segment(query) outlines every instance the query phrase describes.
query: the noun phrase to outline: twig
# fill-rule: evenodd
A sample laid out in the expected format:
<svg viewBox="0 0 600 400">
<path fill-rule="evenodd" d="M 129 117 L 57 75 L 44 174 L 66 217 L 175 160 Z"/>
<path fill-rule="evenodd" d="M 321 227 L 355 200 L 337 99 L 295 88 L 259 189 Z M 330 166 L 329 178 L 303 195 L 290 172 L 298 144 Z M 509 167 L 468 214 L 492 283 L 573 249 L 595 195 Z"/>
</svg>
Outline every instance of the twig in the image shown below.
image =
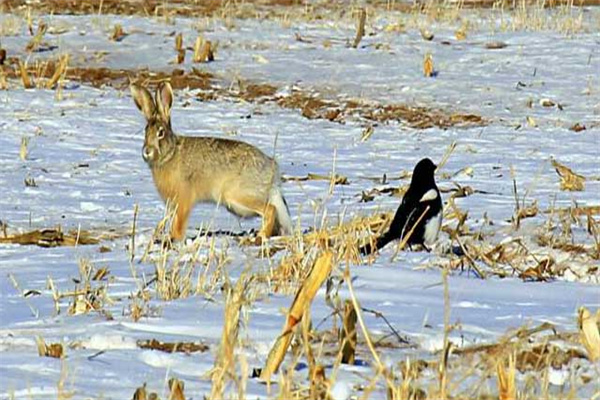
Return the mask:
<svg viewBox="0 0 600 400">
<path fill-rule="evenodd" d="M 361 308 L 356 297 L 353 287 L 349 268 L 347 265 L 344 274 L 344 280 L 346 281 L 353 305 L 356 311 L 357 319 L 361 328 L 364 337 L 370 351 L 377 365 L 377 373 L 385 376 L 387 382 L 390 387 L 394 386 L 393 380 L 390 378 L 386 368 L 375 349 L 368 330 L 367 329 L 361 312 Z"/>
<path fill-rule="evenodd" d="M 394 336 L 396 336 L 399 342 L 405 344 L 411 344 L 409 340 L 401 336 L 399 332 L 395 329 L 384 315 L 384 314 L 378 311 L 362 307 L 361 309 L 363 312 L 372 313 L 376 318 L 380 318 L 384 320 L 384 321 L 388 326 L 391 330 Z"/>
<path fill-rule="evenodd" d="M 130 263 L 132 263 L 134 259 L 135 255 L 135 244 L 136 226 L 138 211 L 138 204 L 135 204 L 134 208 L 134 212 L 132 228 L 131 234 L 130 255 Z"/>
<path fill-rule="evenodd" d="M 441 399 L 447 399 L 447 366 L 450 350 L 449 334 L 450 326 L 450 300 L 449 295 L 448 272 L 447 266 L 442 271 L 442 277 L 444 289 L 444 328 L 443 351 L 439 368 L 439 392 Z"/>
</svg>

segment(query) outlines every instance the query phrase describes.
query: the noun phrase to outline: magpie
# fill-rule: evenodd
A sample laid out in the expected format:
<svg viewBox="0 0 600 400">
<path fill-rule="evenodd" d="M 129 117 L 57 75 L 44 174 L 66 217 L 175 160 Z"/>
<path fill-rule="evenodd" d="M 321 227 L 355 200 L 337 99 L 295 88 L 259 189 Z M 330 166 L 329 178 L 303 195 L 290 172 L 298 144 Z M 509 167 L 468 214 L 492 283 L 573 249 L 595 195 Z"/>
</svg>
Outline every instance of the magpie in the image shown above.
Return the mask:
<svg viewBox="0 0 600 400">
<path fill-rule="evenodd" d="M 395 215 L 388 231 L 377 239 L 372 247 L 370 242 L 360 249 L 361 254 L 366 255 L 382 248 L 390 242 L 397 239 L 404 239 L 414 227 L 414 230 L 407 241 L 407 245 L 421 245 L 426 249 L 434 243 L 438 236 L 442 220 L 442 203 L 441 196 L 434 179 L 434 173 L 437 167 L 429 158 L 424 158 L 418 162 L 414 169 L 409 187 Z"/>
</svg>

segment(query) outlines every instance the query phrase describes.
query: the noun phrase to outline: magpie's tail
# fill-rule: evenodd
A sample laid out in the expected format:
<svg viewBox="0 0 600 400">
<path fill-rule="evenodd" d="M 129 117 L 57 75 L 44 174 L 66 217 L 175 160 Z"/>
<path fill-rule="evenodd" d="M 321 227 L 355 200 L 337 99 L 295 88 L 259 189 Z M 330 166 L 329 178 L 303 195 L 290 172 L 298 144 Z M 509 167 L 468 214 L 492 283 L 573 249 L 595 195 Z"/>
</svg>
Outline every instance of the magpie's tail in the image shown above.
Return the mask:
<svg viewBox="0 0 600 400">
<path fill-rule="evenodd" d="M 375 251 L 382 248 L 395 238 L 391 235 L 387 231 L 387 233 L 378 238 L 373 245 L 370 242 L 360 248 L 359 250 L 362 255 L 367 255 L 371 254 Z"/>
</svg>

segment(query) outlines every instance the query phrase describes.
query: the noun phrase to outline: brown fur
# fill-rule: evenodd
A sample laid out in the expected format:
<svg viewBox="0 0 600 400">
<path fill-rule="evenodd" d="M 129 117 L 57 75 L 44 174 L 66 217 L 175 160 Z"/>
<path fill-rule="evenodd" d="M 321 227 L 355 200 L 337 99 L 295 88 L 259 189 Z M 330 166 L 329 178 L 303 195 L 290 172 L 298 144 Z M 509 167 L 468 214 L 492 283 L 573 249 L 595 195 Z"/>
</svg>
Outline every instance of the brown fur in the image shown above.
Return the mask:
<svg viewBox="0 0 600 400">
<path fill-rule="evenodd" d="M 163 83 L 158 87 L 154 101 L 147 89 L 137 85 L 132 85 L 131 90 L 136 104 L 147 119 L 144 147 L 144 157 L 150 168 L 156 188 L 163 200 L 171 202 L 177 209 L 171 232 L 173 238 L 179 240 L 184 237 L 189 215 L 194 205 L 199 202 L 211 202 L 224 205 L 231 212 L 242 217 L 263 216 L 263 223 L 259 236 L 268 237 L 278 233 L 289 233 L 291 226 L 286 206 L 283 214 L 277 207 L 285 207 L 285 202 L 279 191 L 279 170 L 277 162 L 252 145 L 235 140 L 207 137 L 178 136 L 171 130 L 170 113 L 172 101 L 172 92 L 169 83 Z M 278 200 L 272 204 L 274 198 Z"/>
</svg>

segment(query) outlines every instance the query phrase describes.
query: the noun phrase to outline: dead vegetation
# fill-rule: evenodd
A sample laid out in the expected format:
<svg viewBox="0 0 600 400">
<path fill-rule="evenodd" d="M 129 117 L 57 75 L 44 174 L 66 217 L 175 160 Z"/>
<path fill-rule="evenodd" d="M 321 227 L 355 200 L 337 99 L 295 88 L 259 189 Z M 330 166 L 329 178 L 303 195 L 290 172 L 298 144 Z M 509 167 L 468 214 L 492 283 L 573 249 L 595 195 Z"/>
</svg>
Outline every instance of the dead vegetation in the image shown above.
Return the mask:
<svg viewBox="0 0 600 400">
<path fill-rule="evenodd" d="M 226 93 L 227 96 L 237 96 L 247 101 L 262 103 L 275 103 L 284 108 L 299 110 L 303 116 L 309 119 L 323 119 L 339 123 L 344 123 L 349 120 L 357 119 L 372 123 L 388 123 L 392 122 L 404 124 L 416 129 L 460 127 L 484 126 L 488 123 L 481 116 L 426 107 L 403 104 L 384 104 L 353 99 L 336 98 L 330 99 L 323 98 L 319 93 L 308 90 L 294 89 L 287 95 L 278 95 L 278 88 L 269 84 L 245 84 L 241 83 L 237 92 Z"/>
<path fill-rule="evenodd" d="M 166 2 L 159 0 L 104 0 L 100 2 L 91 0 L 49 0 L 37 2 L 29 2 L 25 0 L 5 0 L 0 5 L 0 12 L 16 12 L 28 7 L 39 13 L 61 15 L 110 14 L 121 15 L 199 17 L 229 16 L 233 18 L 271 18 L 280 17 L 294 13 L 299 14 L 311 14 L 312 19 L 322 19 L 333 13 L 339 13 L 348 9 L 348 3 L 342 0 L 313 3 L 309 8 L 304 0 L 260 0 L 247 4 L 243 2 L 232 2 L 225 0 L 173 0 Z M 372 10 L 383 12 L 395 11 L 408 12 L 431 12 L 432 7 L 451 9 L 495 8 L 512 9 L 524 6 L 538 6 L 537 0 L 469 0 L 442 2 L 434 2 L 427 0 L 415 2 L 391 2 L 387 0 L 370 0 L 364 3 Z M 578 6 L 576 7 L 599 5 L 599 0 L 551 0 L 544 3 L 543 7 Z"/>
<path fill-rule="evenodd" d="M 196 352 L 204 352 L 209 350 L 209 346 L 203 343 L 191 342 L 163 342 L 156 339 L 151 339 L 147 340 L 137 340 L 137 346 L 142 349 L 149 349 L 156 350 L 169 353 L 179 352 L 188 354 Z"/>
<path fill-rule="evenodd" d="M 34 245 L 42 247 L 72 246 L 83 245 L 98 244 L 99 240 L 91 235 L 90 233 L 84 230 L 77 230 L 66 233 L 59 228 L 55 229 L 49 229 L 35 230 L 20 234 L 8 235 L 5 233 L 4 237 L 0 237 L 0 243 L 7 243 L 25 245 Z"/>
<path fill-rule="evenodd" d="M 37 336 L 36 341 L 38 349 L 38 353 L 40 357 L 60 358 L 64 357 L 64 351 L 62 343 L 52 343 L 48 344 L 41 336 Z"/>
<path fill-rule="evenodd" d="M 383 387 L 391 399 L 486 398 L 494 397 L 511 398 L 516 392 L 523 398 L 533 398 L 548 387 L 542 382 L 524 384 L 522 380 L 545 374 L 549 369 L 574 371 L 599 357 L 598 315 L 581 308 L 577 322 L 580 331 L 563 331 L 548 323 L 533 328 L 521 327 L 494 342 L 459 347 L 449 338 L 443 351 L 425 357 L 414 340 L 399 334 L 391 324 L 389 333 L 372 334 L 363 314 L 374 311 L 363 309 L 353 289 L 348 266 L 360 269 L 363 262 L 356 249 L 365 236 L 382 230 L 390 222 L 391 214 L 380 214 L 331 225 L 325 222 L 321 228 L 301 235 L 273 240 L 262 244 L 261 255 L 281 251 L 282 257 L 271 259 L 273 266 L 265 270 L 255 269 L 251 275 L 244 273 L 234 284 L 229 280 L 225 266 L 228 258 L 226 247 L 219 251 L 209 236 L 197 237 L 192 244 L 183 248 L 154 247 L 145 254 L 145 261 L 156 264 L 156 274 L 149 280 L 141 280 L 139 296 L 146 303 L 151 297 L 168 301 L 198 294 L 225 302 L 223 334 L 210 376 L 212 387 L 211 397 L 222 398 L 234 394 L 243 398 L 248 366 L 242 355 L 248 345 L 241 339 L 246 306 L 271 293 L 296 294 L 289 311 L 282 315 L 283 329 L 263 368 L 256 367 L 254 374 L 267 382 L 277 382 L 283 398 L 327 398 L 341 364 L 357 356 L 373 365 L 375 375 L 364 377 L 365 386 L 352 388 L 367 393 Z M 527 280 L 552 280 L 559 274 L 550 258 L 528 248 L 526 241 L 517 239 L 495 243 L 486 236 L 468 231 L 462 212 L 457 209 L 447 219 L 447 229 L 454 241 L 461 244 L 464 255 L 447 255 L 448 263 L 441 260 L 439 266 L 449 273 L 463 267 L 477 269 L 479 278 L 515 275 Z M 83 260 L 80 264 L 80 276 L 73 291 L 60 292 L 51 284 L 55 299 L 73 298 L 69 307 L 74 313 L 93 312 L 109 317 L 111 313 L 106 310 L 112 303 L 106 283 L 109 271 Z M 339 322 L 324 330 L 311 323 L 310 304 L 315 293 L 325 281 L 327 288 L 326 300 Z M 203 352 L 210 349 L 205 343 L 166 342 L 150 339 L 137 341 L 138 347 L 168 352 Z M 562 218 L 561 224 L 579 223 L 594 210 L 573 208 L 569 211 L 560 209 L 537 214 L 551 219 Z M 409 358 L 393 366 L 384 365 L 379 352 L 411 349 Z M 497 391 L 478 385 L 457 388 L 466 379 L 497 381 Z M 566 233 L 554 230 L 555 223 L 548 223 L 542 234 L 556 236 L 545 240 L 556 245 Z M 343 301 L 332 283 L 337 279 L 349 288 L 351 300 Z M 293 371 L 303 359 L 308 365 L 306 378 Z M 460 328 L 460 324 L 451 325 L 448 315 L 445 330 L 449 337 Z M 590 247 L 578 244 L 586 251 L 573 253 L 575 257 L 589 257 Z M 168 231 L 162 225 L 155 235 L 159 238 Z M 593 380 L 589 372 L 582 372 L 579 379 Z M 137 390 L 137 396 L 147 395 L 145 386 Z M 325 365 L 332 365 L 330 373 L 325 374 Z M 189 273 L 189 266 L 195 266 L 195 274 Z M 589 231 L 595 232 L 595 221 Z M 450 228 L 455 219 L 457 225 Z"/>
<path fill-rule="evenodd" d="M 145 69 L 135 70 L 121 70 L 98 67 L 67 67 L 69 59 L 64 57 L 59 60 L 39 61 L 31 65 L 24 65 L 19 59 L 11 59 L 9 65 L 2 70 L 4 76 L 11 79 L 21 79 L 25 88 L 38 87 L 52 87 L 61 78 L 84 83 L 96 87 L 108 86 L 123 90 L 133 81 L 152 85 L 164 80 L 169 80 L 174 89 L 201 89 L 197 97 L 203 100 L 233 100 L 242 99 L 246 101 L 260 103 L 273 103 L 283 108 L 298 110 L 307 119 L 325 119 L 333 122 L 342 123 L 354 119 L 364 120 L 370 123 L 401 123 L 416 129 L 484 126 L 488 122 L 478 115 L 405 104 L 384 104 L 359 100 L 338 98 L 324 99 L 319 93 L 309 90 L 295 89 L 288 95 L 278 94 L 279 87 L 269 84 L 238 82 L 238 88 L 234 89 L 222 84 L 213 74 L 193 68 L 189 72 L 179 69 L 174 69 L 170 72 L 156 72 Z M 200 60 L 211 60 L 210 42 L 206 42 L 209 50 L 201 50 Z"/>
<path fill-rule="evenodd" d="M 62 58 L 57 60 L 38 61 L 30 65 L 25 66 L 19 59 L 9 59 L 9 66 L 3 67 L 2 72 L 9 79 L 22 79 L 25 87 L 51 87 L 57 74 L 69 80 L 84 83 L 97 88 L 107 86 L 122 90 L 127 89 L 131 81 L 138 81 L 147 84 L 156 83 L 168 79 L 176 90 L 186 88 L 207 90 L 212 88 L 212 74 L 195 69 L 189 72 L 174 68 L 171 72 L 154 72 L 147 69 L 131 70 L 123 70 L 100 67 L 83 67 L 67 66 L 69 59 Z"/>
</svg>

